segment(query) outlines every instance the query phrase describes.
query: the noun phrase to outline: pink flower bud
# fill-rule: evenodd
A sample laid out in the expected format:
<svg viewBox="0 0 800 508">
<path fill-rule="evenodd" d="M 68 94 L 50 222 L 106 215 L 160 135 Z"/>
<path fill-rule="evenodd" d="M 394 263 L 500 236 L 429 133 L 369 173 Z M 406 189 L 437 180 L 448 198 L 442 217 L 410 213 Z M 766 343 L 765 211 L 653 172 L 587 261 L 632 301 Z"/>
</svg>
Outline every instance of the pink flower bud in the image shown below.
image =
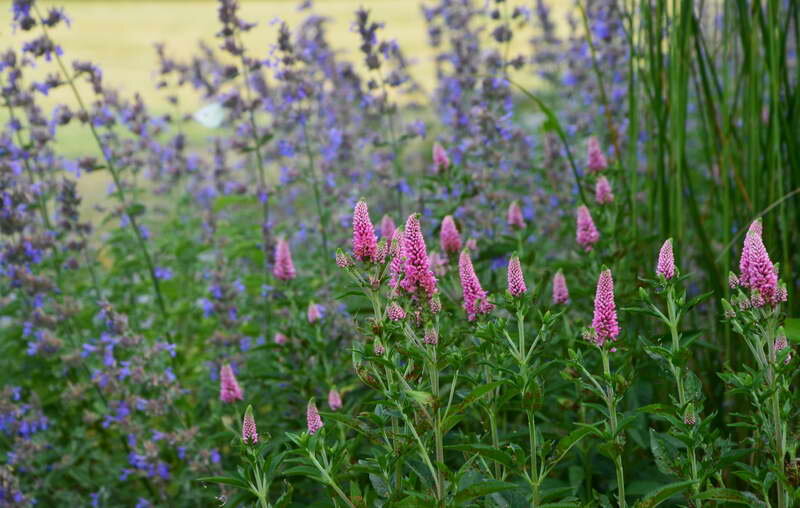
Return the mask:
<svg viewBox="0 0 800 508">
<path fill-rule="evenodd" d="M 322 316 L 321 307 L 314 303 L 310 303 L 307 310 L 307 318 L 309 323 L 313 324 L 320 320 Z"/>
<path fill-rule="evenodd" d="M 384 215 L 381 221 L 380 227 L 381 233 L 381 238 L 391 241 L 392 238 L 396 229 L 395 223 L 391 217 L 387 215 Z"/>
<path fill-rule="evenodd" d="M 614 298 L 614 284 L 611 271 L 608 268 L 600 273 L 597 285 L 594 306 L 594 317 L 592 323 L 592 327 L 594 330 L 594 339 L 597 345 L 602 347 L 606 340 L 616 340 L 620 332 L 617 317 L 616 306 Z"/>
<path fill-rule="evenodd" d="M 518 229 L 524 229 L 526 225 L 521 209 L 517 201 L 513 201 L 509 206 L 507 213 L 507 223 L 508 225 Z"/>
<path fill-rule="evenodd" d="M 667 239 L 662 246 L 659 253 L 656 270 L 656 273 L 666 279 L 671 279 L 675 276 L 676 270 L 671 239 Z"/>
<path fill-rule="evenodd" d="M 600 235 L 593 221 L 588 208 L 584 204 L 577 209 L 577 226 L 576 239 L 578 244 L 587 252 L 592 250 L 594 245 L 598 242 Z"/>
<path fill-rule="evenodd" d="M 459 272 L 463 298 L 463 306 L 466 312 L 469 321 L 475 320 L 478 314 L 484 314 L 492 311 L 494 307 L 487 299 L 487 293 L 482 288 L 471 261 L 468 250 L 462 250 L 459 260 Z"/>
<path fill-rule="evenodd" d="M 601 176 L 597 181 L 595 189 L 595 195 L 597 203 L 602 205 L 611 203 L 614 201 L 614 197 L 611 186 L 609 182 L 605 176 Z"/>
<path fill-rule="evenodd" d="M 395 302 L 392 302 L 387 309 L 387 317 L 392 321 L 400 321 L 406 317 L 406 313 L 404 309 L 399 305 Z"/>
<path fill-rule="evenodd" d="M 360 261 L 373 262 L 377 260 L 377 239 L 375 234 L 373 225 L 369 216 L 367 205 L 365 201 L 361 200 L 355 205 L 353 216 L 353 237 L 352 237 L 354 257 Z"/>
<path fill-rule="evenodd" d="M 308 434 L 313 435 L 323 427 L 323 423 L 320 416 L 317 408 L 313 401 L 309 401 L 307 408 L 307 426 Z"/>
<path fill-rule="evenodd" d="M 251 405 L 248 405 L 243 419 L 242 428 L 242 439 L 245 444 L 254 444 L 258 443 L 259 439 Z"/>
<path fill-rule="evenodd" d="M 553 280 L 552 297 L 553 304 L 566 304 L 569 299 L 569 294 L 565 278 L 562 271 L 560 269 L 554 276 Z"/>
<path fill-rule="evenodd" d="M 507 273 L 507 277 L 508 289 L 511 295 L 518 298 L 528 291 L 525 283 L 519 258 L 516 256 L 512 256 L 508 264 Z"/>
<path fill-rule="evenodd" d="M 296 273 L 289 245 L 284 238 L 280 238 L 277 242 L 275 250 L 275 261 L 272 273 L 278 280 L 287 281 L 294 279 L 296 277 Z"/>
<path fill-rule="evenodd" d="M 336 389 L 332 388 L 329 392 L 328 397 L 328 405 L 332 411 L 336 411 L 342 408 L 342 401 L 340 393 Z"/>
<path fill-rule="evenodd" d="M 438 142 L 433 145 L 432 155 L 435 172 L 440 172 L 448 169 L 450 165 L 450 161 L 446 151 Z"/>
<path fill-rule="evenodd" d="M 607 169 L 608 165 L 606 158 L 600 147 L 598 139 L 594 136 L 593 136 L 588 139 L 587 149 L 588 159 L 587 166 L 589 172 L 599 172 Z"/>
<path fill-rule="evenodd" d="M 238 400 L 243 400 L 243 392 L 236 379 L 230 364 L 225 364 L 221 367 L 220 374 L 220 400 L 226 403 L 232 403 Z"/>
<path fill-rule="evenodd" d="M 462 247 L 462 243 L 460 235 L 452 216 L 447 214 L 442 221 L 440 232 L 440 242 L 443 253 L 458 253 Z"/>
</svg>

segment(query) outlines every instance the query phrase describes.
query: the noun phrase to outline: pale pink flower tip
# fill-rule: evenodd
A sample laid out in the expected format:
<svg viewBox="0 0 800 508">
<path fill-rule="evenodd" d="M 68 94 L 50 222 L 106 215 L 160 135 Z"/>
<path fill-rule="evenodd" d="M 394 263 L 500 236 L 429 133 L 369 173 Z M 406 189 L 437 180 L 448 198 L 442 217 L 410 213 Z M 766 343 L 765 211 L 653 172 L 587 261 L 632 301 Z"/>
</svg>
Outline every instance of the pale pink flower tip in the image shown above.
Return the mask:
<svg viewBox="0 0 800 508">
<path fill-rule="evenodd" d="M 463 306 L 466 312 L 469 321 L 475 320 L 478 314 L 484 314 L 489 312 L 494 309 L 494 305 L 488 302 L 487 297 L 487 293 L 483 289 L 475 273 L 474 268 L 469 255 L 469 251 L 465 249 L 462 252 L 459 259 L 459 272 L 463 298 Z"/>
<path fill-rule="evenodd" d="M 597 181 L 595 189 L 595 194 L 596 200 L 598 204 L 608 204 L 614 202 L 614 197 L 611 186 L 607 178 L 602 175 Z"/>
<path fill-rule="evenodd" d="M 335 389 L 331 389 L 328 394 L 328 405 L 332 411 L 336 411 L 342 408 L 342 401 L 340 393 Z"/>
<path fill-rule="evenodd" d="M 527 290 L 519 258 L 516 256 L 512 256 L 508 264 L 507 275 L 508 289 L 511 295 L 515 297 L 521 296 L 528 291 Z"/>
<path fill-rule="evenodd" d="M 507 213 L 507 224 L 510 226 L 521 229 L 524 229 L 526 226 L 521 209 L 517 201 L 513 201 L 509 206 Z"/>
<path fill-rule="evenodd" d="M 220 374 L 220 400 L 226 403 L 233 403 L 238 400 L 243 400 L 243 391 L 237 381 L 230 364 L 226 364 L 221 367 Z"/>
<path fill-rule="evenodd" d="M 275 250 L 275 261 L 272 273 L 278 279 L 284 281 L 288 281 L 296 277 L 296 273 L 289 245 L 285 239 L 281 238 L 277 242 Z"/>
<path fill-rule="evenodd" d="M 447 253 L 458 253 L 462 247 L 462 241 L 456 225 L 451 215 L 446 215 L 442 221 L 440 232 L 440 242 L 442 250 Z"/>
<path fill-rule="evenodd" d="M 599 233 L 594 223 L 588 208 L 584 204 L 577 209 L 577 226 L 576 239 L 578 244 L 586 251 L 591 251 L 595 243 L 597 243 L 599 239 Z"/>
<path fill-rule="evenodd" d="M 323 423 L 320 416 L 317 408 L 313 401 L 309 401 L 307 408 L 307 429 L 309 434 L 313 435 L 323 427 Z"/>
<path fill-rule="evenodd" d="M 404 277 L 400 284 L 405 291 L 412 294 L 422 291 L 429 297 L 433 296 L 437 291 L 437 281 L 431 269 L 424 239 L 419 221 L 418 214 L 413 214 L 408 217 L 405 227 L 402 242 L 401 255 L 403 262 Z"/>
<path fill-rule="evenodd" d="M 765 303 L 775 304 L 782 300 L 783 296 L 778 290 L 778 277 L 774 266 L 769 257 L 761 236 L 761 226 L 759 222 L 753 224 L 746 235 L 740 261 L 740 274 L 739 279 L 740 285 L 760 293 L 761 298 L 755 300 L 756 306 L 761 306 Z"/>
<path fill-rule="evenodd" d="M 436 172 L 439 172 L 447 169 L 450 165 L 450 161 L 446 151 L 438 142 L 434 144 L 432 151 L 432 156 L 434 164 L 434 168 Z"/>
<path fill-rule="evenodd" d="M 552 297 L 553 304 L 566 304 L 569 299 L 569 294 L 565 278 L 562 271 L 560 269 L 554 276 L 553 280 Z"/>
<path fill-rule="evenodd" d="M 378 252 L 377 240 L 369 214 L 367 205 L 365 201 L 361 200 L 355 205 L 353 216 L 353 234 L 352 238 L 353 246 L 353 253 L 356 258 L 361 261 L 376 261 Z"/>
<path fill-rule="evenodd" d="M 248 406 L 243 419 L 242 428 L 242 439 L 245 444 L 258 444 L 259 438 L 251 406 Z"/>
<path fill-rule="evenodd" d="M 273 339 L 274 343 L 278 345 L 283 345 L 287 343 L 288 339 L 286 335 L 280 332 L 276 332 Z"/>
<path fill-rule="evenodd" d="M 588 139 L 587 150 L 588 159 L 587 164 L 589 172 L 599 172 L 605 170 L 608 166 L 606 158 L 600 146 L 598 139 L 594 135 Z"/>
<path fill-rule="evenodd" d="M 614 299 L 614 284 L 611 271 L 608 268 L 600 273 L 597 285 L 594 306 L 594 315 L 592 323 L 592 327 L 594 330 L 594 340 L 598 346 L 602 346 L 606 340 L 616 340 L 620 332 L 617 318 L 616 305 Z"/>
<path fill-rule="evenodd" d="M 312 324 L 315 323 L 321 319 L 322 315 L 321 307 L 317 304 L 313 303 L 310 303 L 307 310 L 307 316 L 308 322 Z"/>
<path fill-rule="evenodd" d="M 387 317 L 392 321 L 400 321 L 406 317 L 406 313 L 404 309 L 400 305 L 393 301 L 387 309 Z"/>
<path fill-rule="evenodd" d="M 392 218 L 388 215 L 384 215 L 381 221 L 380 227 L 381 233 L 381 237 L 390 242 L 392 238 L 396 229 L 396 225 Z"/>
<path fill-rule="evenodd" d="M 676 270 L 673 253 L 672 240 L 668 239 L 663 244 L 659 252 L 656 270 L 656 273 L 666 279 L 671 279 L 675 276 Z"/>
</svg>

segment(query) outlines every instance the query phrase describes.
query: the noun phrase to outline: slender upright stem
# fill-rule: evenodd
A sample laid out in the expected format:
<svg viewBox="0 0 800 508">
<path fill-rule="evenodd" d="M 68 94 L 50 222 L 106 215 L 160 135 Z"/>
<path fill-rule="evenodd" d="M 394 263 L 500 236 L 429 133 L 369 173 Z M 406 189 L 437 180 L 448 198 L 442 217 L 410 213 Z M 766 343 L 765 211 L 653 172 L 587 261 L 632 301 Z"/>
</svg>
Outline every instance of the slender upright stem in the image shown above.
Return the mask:
<svg viewBox="0 0 800 508">
<path fill-rule="evenodd" d="M 110 151 L 106 149 L 100 136 L 93 124 L 90 120 L 87 124 L 99 148 L 114 182 L 117 195 L 123 207 L 123 212 L 128 219 L 130 226 L 134 233 L 137 244 L 141 252 L 148 270 L 158 306 L 163 318 L 167 320 L 168 316 L 165 302 L 161 290 L 159 280 L 155 272 L 155 267 L 143 236 L 142 232 L 135 215 L 129 214 L 127 210 L 128 203 L 125 191 L 113 158 Z M 58 52 L 54 52 L 54 57 L 64 78 L 71 89 L 81 111 L 88 117 L 89 113 L 74 81 L 74 77 L 68 71 L 61 57 Z M 38 6 L 34 4 L 34 8 L 44 35 L 49 39 L 49 35 Z"/>
<path fill-rule="evenodd" d="M 301 123 L 304 140 L 304 144 L 309 166 L 308 172 L 312 185 L 320 230 L 321 239 L 324 253 L 326 257 L 326 262 L 323 263 L 323 269 L 327 274 L 329 264 L 327 261 L 329 258 L 327 235 L 327 222 L 322 207 L 321 194 L 315 168 L 315 158 L 311 146 L 305 121 L 301 119 Z"/>
<path fill-rule="evenodd" d="M 604 371 L 604 376 L 608 384 L 605 397 L 609 415 L 609 419 L 610 429 L 614 445 L 617 445 L 618 420 L 617 419 L 617 403 L 615 394 L 613 388 L 613 382 L 611 378 L 610 366 L 608 352 L 605 347 L 601 347 L 601 351 Z M 616 473 L 618 493 L 618 502 L 620 508 L 626 508 L 624 471 L 623 468 L 621 450 L 614 450 L 614 461 Z"/>
<path fill-rule="evenodd" d="M 430 373 L 432 389 L 434 401 L 434 431 L 436 462 L 436 470 L 438 493 L 439 500 L 443 499 L 443 495 L 442 488 L 444 480 L 440 465 L 444 463 L 443 443 L 443 439 L 441 423 L 441 416 L 439 408 L 440 402 L 440 394 L 439 377 L 437 357 L 435 348 L 433 348 L 431 354 Z"/>
</svg>

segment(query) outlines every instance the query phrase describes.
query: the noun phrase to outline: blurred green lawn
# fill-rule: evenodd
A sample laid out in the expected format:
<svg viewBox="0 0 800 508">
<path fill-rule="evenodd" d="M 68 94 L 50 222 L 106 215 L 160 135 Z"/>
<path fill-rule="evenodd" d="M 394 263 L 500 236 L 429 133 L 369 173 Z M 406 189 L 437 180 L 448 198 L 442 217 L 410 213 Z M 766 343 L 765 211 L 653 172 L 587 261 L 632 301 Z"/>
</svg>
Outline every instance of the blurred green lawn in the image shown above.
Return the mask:
<svg viewBox="0 0 800 508">
<path fill-rule="evenodd" d="M 155 113 L 164 113 L 173 109 L 166 101 L 168 91 L 155 89 L 155 71 L 158 63 L 153 43 L 163 42 L 171 54 L 184 60 L 194 54 L 200 39 L 217 48 L 214 34 L 218 31 L 217 2 L 209 0 L 132 1 L 80 0 L 55 2 L 40 0 L 41 7 L 64 6 L 72 22 L 71 28 L 60 27 L 51 34 L 63 49 L 68 62 L 75 59 L 92 61 L 102 68 L 106 84 L 119 89 L 126 96 L 138 91 Z M 396 39 L 405 53 L 414 63 L 413 74 L 428 94 L 434 86 L 434 65 L 419 0 L 317 0 L 314 12 L 330 17 L 329 40 L 349 58 L 362 61 L 357 53 L 358 37 L 351 29 L 355 11 L 361 4 L 371 11 L 375 20 L 385 22 L 381 37 Z M 251 53 L 266 57 L 275 41 L 278 27 L 274 20 L 281 19 L 294 28 L 309 12 L 297 10 L 297 2 L 288 0 L 241 0 L 241 15 L 245 20 L 258 22 L 258 26 L 246 35 L 245 42 Z M 90 153 L 99 154 L 88 131 L 77 125 L 61 130 L 58 140 L 59 151 L 65 155 L 74 156 Z M 0 9 L 0 51 L 12 44 L 17 46 L 39 32 L 12 31 L 10 4 Z M 81 179 L 80 186 L 88 202 L 97 202 L 105 191 L 108 175 L 99 172 Z M 45 104 L 75 103 L 66 86 L 46 97 Z M 188 93 L 188 88 L 181 96 L 183 112 L 193 111 L 202 106 L 195 94 Z M 190 139 L 201 141 L 212 132 L 194 122 L 187 127 Z M 529 31 L 517 35 L 512 45 L 529 54 Z M 41 65 L 35 73 L 55 72 L 55 66 Z M 516 77 L 527 84 L 535 82 L 527 72 Z M 87 86 L 82 84 L 82 93 L 91 94 Z M 0 121 L 5 121 L 7 114 L 4 110 L 0 114 Z"/>
</svg>

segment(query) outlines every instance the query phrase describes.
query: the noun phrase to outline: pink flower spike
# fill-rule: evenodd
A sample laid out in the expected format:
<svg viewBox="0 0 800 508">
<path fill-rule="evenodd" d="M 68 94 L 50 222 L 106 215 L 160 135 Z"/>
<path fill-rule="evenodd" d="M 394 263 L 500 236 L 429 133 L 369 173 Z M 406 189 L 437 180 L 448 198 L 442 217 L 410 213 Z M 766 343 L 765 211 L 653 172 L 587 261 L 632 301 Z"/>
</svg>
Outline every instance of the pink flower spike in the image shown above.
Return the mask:
<svg viewBox="0 0 800 508">
<path fill-rule="evenodd" d="M 389 286 L 394 289 L 397 287 L 404 271 L 405 262 L 402 256 L 403 248 L 403 241 L 404 233 L 402 229 L 398 227 L 394 233 L 391 241 L 390 252 L 392 258 L 389 265 L 389 276 L 390 274 Z"/>
<path fill-rule="evenodd" d="M 565 278 L 562 271 L 560 269 L 554 276 L 553 280 L 552 297 L 553 304 L 566 304 L 569 299 L 569 294 Z"/>
<path fill-rule="evenodd" d="M 393 237 L 396 227 L 395 223 L 392 218 L 388 215 L 384 215 L 381 221 L 380 226 L 381 234 L 381 238 L 391 241 Z"/>
<path fill-rule="evenodd" d="M 614 197 L 611 186 L 609 182 L 605 176 L 601 176 L 597 181 L 595 189 L 595 195 L 597 203 L 602 205 L 611 203 L 614 201 Z"/>
<path fill-rule="evenodd" d="M 309 401 L 307 408 L 307 429 L 309 434 L 312 435 L 321 429 L 324 425 L 322 421 L 317 408 L 313 401 Z"/>
<path fill-rule="evenodd" d="M 507 274 L 508 288 L 511 295 L 515 297 L 519 297 L 526 293 L 527 289 L 524 279 L 519 257 L 515 256 L 512 256 L 508 264 Z"/>
<path fill-rule="evenodd" d="M 469 321 L 475 320 L 478 314 L 484 314 L 489 312 L 494 309 L 494 305 L 488 302 L 486 293 L 481 286 L 480 282 L 475 273 L 473 265 L 470 258 L 469 251 L 466 249 L 462 251 L 459 260 L 459 272 L 463 298 L 463 306 L 466 312 Z"/>
<path fill-rule="evenodd" d="M 437 293 L 437 281 L 430 267 L 426 246 L 419 221 L 418 214 L 413 214 L 408 217 L 406 224 L 403 237 L 401 253 L 404 263 L 404 277 L 400 284 L 405 291 L 412 294 L 422 291 L 429 297 Z"/>
<path fill-rule="evenodd" d="M 592 323 L 592 327 L 594 330 L 594 339 L 597 345 L 602 347 L 606 340 L 616 340 L 620 332 L 617 317 L 616 307 L 614 299 L 614 284 L 611 271 L 609 268 L 600 273 L 597 285 L 594 306 L 594 315 Z"/>
<path fill-rule="evenodd" d="M 783 296 L 778 290 L 778 277 L 773 264 L 770 259 L 760 234 L 751 227 L 746 236 L 740 262 L 741 273 L 739 278 L 741 285 L 759 293 L 761 297 L 754 300 L 759 307 L 766 303 L 775 304 L 782 300 Z"/>
<path fill-rule="evenodd" d="M 353 245 L 353 253 L 355 258 L 361 261 L 370 262 L 377 260 L 377 240 L 369 214 L 367 205 L 365 201 L 361 200 L 355 205 L 353 216 L 353 235 L 352 239 Z"/>
<path fill-rule="evenodd" d="M 509 206 L 507 213 L 507 224 L 512 227 L 520 229 L 524 229 L 526 226 L 521 209 L 517 201 L 513 201 Z"/>
<path fill-rule="evenodd" d="M 314 324 L 322 318 L 322 311 L 320 306 L 314 303 L 310 303 L 307 310 L 307 318 L 309 323 Z"/>
<path fill-rule="evenodd" d="M 288 341 L 288 339 L 285 334 L 284 334 L 280 332 L 276 332 L 274 336 L 273 340 L 276 345 L 285 345 Z"/>
<path fill-rule="evenodd" d="M 400 305 L 395 302 L 393 302 L 387 309 L 386 313 L 388 318 L 392 321 L 400 321 L 406 317 L 406 313 L 404 309 Z"/>
<path fill-rule="evenodd" d="M 446 253 L 458 253 L 462 247 L 462 241 L 456 225 L 451 215 L 446 215 L 442 221 L 440 232 L 440 242 L 442 250 Z"/>
<path fill-rule="evenodd" d="M 594 136 L 593 136 L 588 139 L 587 150 L 588 160 L 587 162 L 588 172 L 599 172 L 607 169 L 608 165 L 606 158 L 601 149 L 598 139 Z"/>
<path fill-rule="evenodd" d="M 275 261 L 272 273 L 278 280 L 287 281 L 294 279 L 296 277 L 296 273 L 289 245 L 285 239 L 281 238 L 277 241 L 275 252 Z"/>
<path fill-rule="evenodd" d="M 752 261 L 753 255 L 751 251 L 752 243 L 747 241 L 747 237 L 754 234 L 761 238 L 763 226 L 759 218 L 749 226 L 745 239 L 740 259 L 740 266 L 739 264 L 740 273 L 739 284 L 745 287 L 750 287 L 748 276 L 749 277 L 751 270 L 749 263 Z"/>
<path fill-rule="evenodd" d="M 584 250 L 588 252 L 592 250 L 595 243 L 597 243 L 599 239 L 599 233 L 593 221 L 588 208 L 584 204 L 577 209 L 577 227 L 576 238 L 577 242 Z"/>
<path fill-rule="evenodd" d="M 446 151 L 437 141 L 433 146 L 432 155 L 435 172 L 440 172 L 448 169 L 450 165 L 450 161 Z"/>
<path fill-rule="evenodd" d="M 242 428 L 242 439 L 245 444 L 258 444 L 259 438 L 253 414 L 252 406 L 248 405 L 243 419 Z"/>
<path fill-rule="evenodd" d="M 672 243 L 672 239 L 668 239 L 663 244 L 659 252 L 656 270 L 657 275 L 663 276 L 667 280 L 671 279 L 675 276 L 676 270 L 674 259 Z"/>
<path fill-rule="evenodd" d="M 328 405 L 332 411 L 336 411 L 342 408 L 343 405 L 340 393 L 336 389 L 332 388 L 329 392 L 328 397 Z"/>
<path fill-rule="evenodd" d="M 226 403 L 233 403 L 238 400 L 243 400 L 243 391 L 237 381 L 230 364 L 225 364 L 221 367 L 220 374 L 220 400 Z"/>
</svg>

